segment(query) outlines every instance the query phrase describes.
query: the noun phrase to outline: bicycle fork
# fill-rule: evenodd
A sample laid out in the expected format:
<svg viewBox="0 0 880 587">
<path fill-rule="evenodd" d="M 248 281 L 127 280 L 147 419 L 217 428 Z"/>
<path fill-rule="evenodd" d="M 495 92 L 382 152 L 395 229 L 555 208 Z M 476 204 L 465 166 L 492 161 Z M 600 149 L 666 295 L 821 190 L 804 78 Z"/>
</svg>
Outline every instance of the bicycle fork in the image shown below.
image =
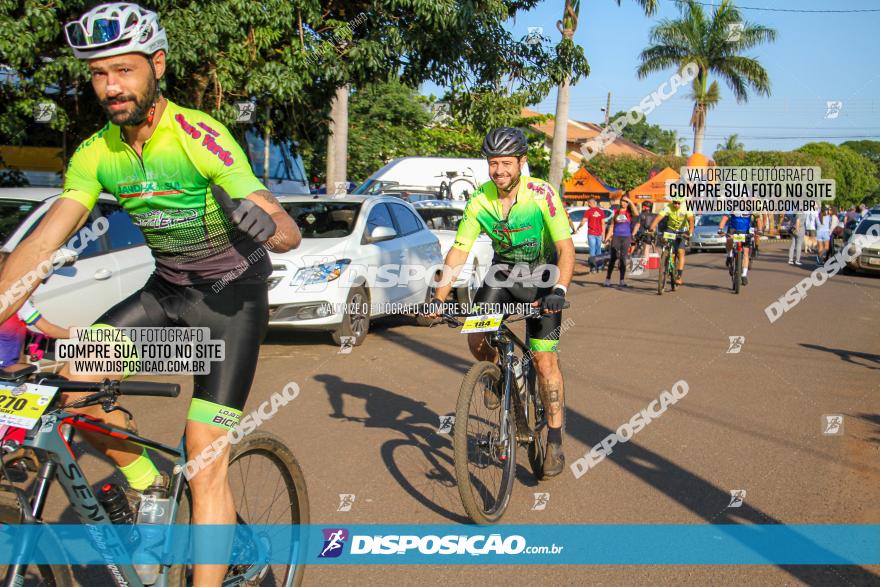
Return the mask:
<svg viewBox="0 0 880 587">
<path fill-rule="evenodd" d="M 29 503 L 24 492 L 16 488 L 15 493 L 18 500 L 24 524 L 35 524 L 40 522 L 50 485 L 54 479 L 57 471 L 57 463 L 50 459 L 42 462 L 34 483 L 33 497 Z M 2 587 L 19 587 L 23 585 L 25 574 L 28 564 L 14 563 L 8 566 L 6 576 Z M 36 545 L 32 543 L 34 534 L 26 533 L 24 542 L 18 546 L 18 552 L 24 555 L 17 560 L 28 560 L 32 558 L 33 549 Z M 61 432 L 66 442 L 70 442 L 74 431 L 67 425 Z"/>
</svg>

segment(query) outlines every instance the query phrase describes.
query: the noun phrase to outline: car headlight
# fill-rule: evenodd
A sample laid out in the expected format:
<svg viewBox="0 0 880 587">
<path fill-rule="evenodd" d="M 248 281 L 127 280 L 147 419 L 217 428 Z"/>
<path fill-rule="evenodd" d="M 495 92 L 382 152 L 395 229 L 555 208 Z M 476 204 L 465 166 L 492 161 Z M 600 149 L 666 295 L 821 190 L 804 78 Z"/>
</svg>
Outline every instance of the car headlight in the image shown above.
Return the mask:
<svg viewBox="0 0 880 587">
<path fill-rule="evenodd" d="M 301 286 L 332 281 L 340 277 L 341 274 L 350 263 L 351 259 L 342 259 L 335 262 L 316 265 L 299 269 L 292 280 L 290 286 Z"/>
</svg>

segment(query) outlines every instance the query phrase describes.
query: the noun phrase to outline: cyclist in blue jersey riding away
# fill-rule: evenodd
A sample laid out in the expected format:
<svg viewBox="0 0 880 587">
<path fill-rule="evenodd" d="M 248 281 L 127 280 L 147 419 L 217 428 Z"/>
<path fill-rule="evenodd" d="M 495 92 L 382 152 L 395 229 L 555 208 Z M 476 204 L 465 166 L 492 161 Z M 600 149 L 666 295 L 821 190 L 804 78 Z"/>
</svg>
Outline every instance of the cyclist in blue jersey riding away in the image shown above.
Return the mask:
<svg viewBox="0 0 880 587">
<path fill-rule="evenodd" d="M 718 230 L 719 234 L 724 234 L 727 227 L 726 250 L 726 264 L 732 276 L 734 270 L 733 255 L 733 245 L 732 234 L 744 234 L 748 235 L 753 227 L 753 215 L 755 220 L 754 227 L 756 228 L 755 235 L 760 234 L 763 228 L 763 223 L 761 215 L 748 213 L 734 213 L 730 214 L 725 214 L 720 221 Z M 743 251 L 742 280 L 742 285 L 748 285 L 748 279 L 747 275 L 750 255 L 748 246 Z"/>
<path fill-rule="evenodd" d="M 557 352 L 560 335 L 561 313 L 574 268 L 575 253 L 570 233 L 570 223 L 561 200 L 550 185 L 538 179 L 520 174 L 526 162 L 527 142 L 522 131 L 511 128 L 499 128 L 488 132 L 481 149 L 488 159 L 491 181 L 485 183 L 471 196 L 459 225 L 454 243 L 445 260 L 444 274 L 433 301 L 436 306 L 449 295 L 458 272 L 465 263 L 469 252 L 480 233 L 486 233 L 492 240 L 494 252 L 493 266 L 485 282 L 475 295 L 474 304 L 493 304 L 524 303 L 543 308 L 543 316 L 527 319 L 527 330 L 542 400 L 548 414 L 548 446 L 544 470 L 544 477 L 556 476 L 563 470 L 565 461 L 561 445 L 564 416 L 563 378 L 559 366 Z M 512 266 L 526 263 L 531 271 L 541 266 L 554 266 L 559 271 L 554 285 L 545 287 L 523 280 L 513 280 Z M 471 353 L 479 360 L 498 362 L 497 353 L 482 333 L 472 333 L 467 337 Z M 499 390 L 486 390 L 484 400 L 487 408 L 495 410 L 500 406 Z M 542 273 L 540 282 L 549 278 L 550 271 Z M 493 278 L 512 282 L 508 287 Z"/>
<path fill-rule="evenodd" d="M 175 105 L 160 93 L 159 82 L 166 70 L 167 37 L 156 14 L 129 2 L 99 5 L 64 27 L 66 38 L 76 57 L 87 61 L 93 89 L 110 122 L 76 149 L 66 173 L 63 194 L 52 206 L 34 232 L 12 253 L 0 277 L 0 294 L 5 294 L 65 243 L 86 221 L 102 190 L 114 194 L 143 233 L 156 261 L 155 273 L 140 290 L 104 313 L 92 327 L 208 327 L 212 337 L 225 342 L 225 361 L 212 363 L 210 374 L 194 376 L 194 392 L 185 428 L 187 454 L 197 455 L 238 423 L 255 373 L 259 347 L 268 325 L 267 277 L 272 270 L 267 255 L 259 255 L 259 262 L 247 263 L 247 257 L 264 245 L 281 252 L 297 247 L 301 236 L 294 222 L 253 174 L 243 151 L 226 128 L 207 114 Z M 227 479 L 228 445 L 221 456 L 190 479 L 194 524 L 235 524 L 235 507 Z M 89 439 L 118 465 L 133 489 L 141 491 L 163 478 L 142 447 L 105 436 L 94 436 Z M 220 586 L 226 571 L 226 565 L 196 565 L 193 582 L 200 587 Z M 116 426 L 126 427 L 126 417 L 120 410 L 106 413 L 98 406 L 79 411 Z M 215 293 L 211 285 L 237 268 L 237 277 Z M 1 323 L 25 301 L 26 295 L 0 313 Z M 61 373 L 73 380 L 100 381 L 104 376 L 71 375 L 67 369 Z M 64 399 L 68 402 L 83 394 L 70 394 Z M 112 379 L 124 374 L 110 373 Z"/>
</svg>

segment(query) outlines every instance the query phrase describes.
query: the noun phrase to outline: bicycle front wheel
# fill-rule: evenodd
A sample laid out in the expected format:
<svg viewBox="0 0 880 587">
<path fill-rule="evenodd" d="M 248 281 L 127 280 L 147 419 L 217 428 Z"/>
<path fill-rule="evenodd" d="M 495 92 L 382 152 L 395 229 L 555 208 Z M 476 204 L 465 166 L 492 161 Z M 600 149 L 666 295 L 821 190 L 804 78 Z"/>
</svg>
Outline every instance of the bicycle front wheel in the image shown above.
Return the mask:
<svg viewBox="0 0 880 587">
<path fill-rule="evenodd" d="M 74 585 L 72 572 L 69 566 L 63 565 L 36 564 L 27 566 L 24 571 L 23 582 L 19 583 L 22 587 L 70 587 Z M 0 525 L 15 524 L 22 524 L 22 513 L 19 508 L 18 501 L 12 493 L 4 491 L 0 493 Z M 45 556 L 49 553 L 63 552 L 61 545 L 53 539 L 47 538 L 34 546 Z M 0 564 L 0 581 L 5 579 L 9 566 Z"/>
<path fill-rule="evenodd" d="M 290 561 L 290 564 L 251 565 L 231 565 L 227 571 L 226 580 L 238 578 L 240 585 L 279 586 L 300 586 L 305 571 L 306 533 L 301 527 L 309 524 L 309 504 L 304 475 L 293 454 L 275 435 L 267 432 L 254 432 L 232 447 L 228 469 L 228 479 L 236 509 L 237 524 L 250 526 L 271 525 L 287 525 L 291 532 L 288 543 L 281 545 L 286 552 L 272 552 L 273 544 L 254 531 L 250 545 L 233 543 L 233 550 L 255 549 L 273 561 L 281 560 Z M 169 586 L 184 587 L 192 584 L 192 567 L 174 566 L 169 575 Z M 191 524 L 191 496 L 187 487 L 178 512 L 177 523 Z"/>
<path fill-rule="evenodd" d="M 737 251 L 735 257 L 734 269 L 733 282 L 733 289 L 736 294 L 739 294 L 741 289 L 742 275 L 743 255 L 743 251 Z"/>
<path fill-rule="evenodd" d="M 662 295 L 664 290 L 667 277 L 669 258 L 670 253 L 668 248 L 664 248 L 661 255 L 658 273 L 657 291 L 658 295 Z"/>
<path fill-rule="evenodd" d="M 506 440 L 502 440 L 502 407 L 487 408 L 484 390 L 492 390 L 501 379 L 501 372 L 495 364 L 483 361 L 476 364 L 468 371 L 462 383 L 457 404 L 453 441 L 455 470 L 459 493 L 466 513 L 475 522 L 480 524 L 497 522 L 503 515 L 509 503 L 514 478 L 516 445 L 514 414 L 507 414 Z"/>
</svg>

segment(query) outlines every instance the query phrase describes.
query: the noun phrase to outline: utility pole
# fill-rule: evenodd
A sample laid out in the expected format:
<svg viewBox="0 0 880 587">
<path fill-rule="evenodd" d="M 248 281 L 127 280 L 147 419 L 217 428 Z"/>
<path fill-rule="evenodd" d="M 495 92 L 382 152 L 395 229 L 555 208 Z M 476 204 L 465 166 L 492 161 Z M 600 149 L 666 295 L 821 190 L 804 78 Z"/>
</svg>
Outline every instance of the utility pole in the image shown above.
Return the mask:
<svg viewBox="0 0 880 587">
<path fill-rule="evenodd" d="M 607 128 L 609 124 L 610 117 L 611 99 L 611 92 L 609 91 L 607 95 L 607 101 L 605 110 L 605 114 L 604 127 Z"/>
</svg>

